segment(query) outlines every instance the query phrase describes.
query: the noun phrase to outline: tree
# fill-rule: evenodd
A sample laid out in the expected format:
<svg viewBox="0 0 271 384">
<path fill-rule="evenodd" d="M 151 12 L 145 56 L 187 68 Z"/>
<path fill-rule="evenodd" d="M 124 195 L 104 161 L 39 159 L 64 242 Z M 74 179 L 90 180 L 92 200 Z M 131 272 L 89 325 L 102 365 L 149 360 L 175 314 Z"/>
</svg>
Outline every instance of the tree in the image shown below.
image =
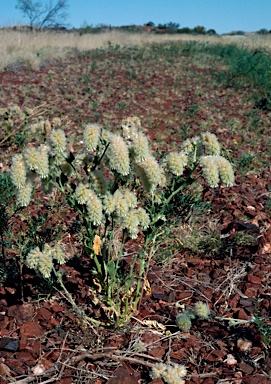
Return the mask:
<svg viewBox="0 0 271 384">
<path fill-rule="evenodd" d="M 206 34 L 206 30 L 204 26 L 197 26 L 193 29 L 193 33 L 198 34 L 204 34 L 204 35 Z"/>
<path fill-rule="evenodd" d="M 23 14 L 23 16 L 28 18 L 30 23 L 30 27 L 33 28 L 35 27 L 39 29 L 45 28 L 60 28 L 65 26 L 64 22 L 67 17 L 67 13 L 65 11 L 68 7 L 68 0 L 46 0 L 45 3 L 39 1 L 35 2 L 34 0 L 17 0 L 16 8 L 20 10 Z"/>
</svg>

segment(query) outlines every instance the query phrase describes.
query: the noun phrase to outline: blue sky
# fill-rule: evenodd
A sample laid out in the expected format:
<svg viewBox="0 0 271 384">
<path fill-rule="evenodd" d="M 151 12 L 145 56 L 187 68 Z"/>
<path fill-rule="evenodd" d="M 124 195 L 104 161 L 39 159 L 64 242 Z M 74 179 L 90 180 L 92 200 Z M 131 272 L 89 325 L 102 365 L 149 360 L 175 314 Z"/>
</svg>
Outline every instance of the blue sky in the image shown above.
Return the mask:
<svg viewBox="0 0 271 384">
<path fill-rule="evenodd" d="M 69 0 L 69 5 L 67 22 L 72 27 L 79 27 L 85 24 L 91 25 L 104 24 L 115 26 L 136 24 L 141 25 L 150 21 L 154 22 L 156 25 L 160 23 L 175 22 L 180 24 L 180 27 L 187 27 L 192 28 L 199 25 L 203 26 L 207 29 L 215 29 L 217 33 L 225 33 L 235 30 L 252 31 L 256 31 L 262 28 L 271 29 L 271 0 Z M 21 14 L 15 7 L 18 0 L 0 0 L 0 27 L 22 24 L 27 24 L 27 19 L 23 19 Z M 43 2 L 47 2 L 47 0 L 38 0 Z"/>
</svg>

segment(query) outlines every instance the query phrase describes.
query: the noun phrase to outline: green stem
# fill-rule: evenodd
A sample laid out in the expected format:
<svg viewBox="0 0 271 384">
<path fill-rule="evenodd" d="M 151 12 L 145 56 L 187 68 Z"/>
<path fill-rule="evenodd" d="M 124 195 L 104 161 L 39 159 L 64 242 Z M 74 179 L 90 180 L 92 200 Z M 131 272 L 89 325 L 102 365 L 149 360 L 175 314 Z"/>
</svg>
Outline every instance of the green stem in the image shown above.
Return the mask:
<svg viewBox="0 0 271 384">
<path fill-rule="evenodd" d="M 95 171 L 96 167 L 100 164 L 103 158 L 104 157 L 107 150 L 110 144 L 109 142 L 105 147 L 103 152 L 99 159 L 97 161 L 95 160 L 94 164 L 91 170 L 91 171 Z"/>
<path fill-rule="evenodd" d="M 174 191 L 171 194 L 165 201 L 165 206 L 168 205 L 172 198 L 177 194 L 185 187 L 195 182 L 199 177 L 195 179 L 192 179 L 191 176 L 195 169 L 196 169 L 197 165 L 189 172 L 189 173 L 181 186 L 179 187 Z"/>
</svg>

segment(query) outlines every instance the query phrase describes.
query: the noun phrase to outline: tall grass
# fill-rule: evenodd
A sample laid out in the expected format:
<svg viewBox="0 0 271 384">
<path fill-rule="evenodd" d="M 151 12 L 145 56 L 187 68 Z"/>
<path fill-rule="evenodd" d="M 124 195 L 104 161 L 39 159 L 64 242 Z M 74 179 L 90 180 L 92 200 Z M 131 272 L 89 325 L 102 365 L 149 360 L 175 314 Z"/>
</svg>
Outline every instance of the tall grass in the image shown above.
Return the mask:
<svg viewBox="0 0 271 384">
<path fill-rule="evenodd" d="M 207 36 L 201 35 L 195 36 L 182 34 L 170 35 L 157 35 L 145 33 L 126 33 L 118 31 L 112 31 L 96 34 L 87 34 L 81 35 L 76 32 L 35 31 L 23 31 L 8 29 L 0 29 L 0 49 L 1 53 L 0 64 L 0 70 L 16 66 L 23 66 L 34 69 L 45 63 L 58 58 L 62 58 L 70 52 L 75 50 L 80 51 L 86 51 L 101 48 L 106 48 L 109 42 L 113 45 L 117 45 L 121 47 L 147 46 L 153 44 L 170 42 L 195 41 L 206 43 L 233 43 L 244 44 L 251 47 L 264 46 L 271 47 L 271 38 L 263 37 L 227 36 Z"/>
</svg>

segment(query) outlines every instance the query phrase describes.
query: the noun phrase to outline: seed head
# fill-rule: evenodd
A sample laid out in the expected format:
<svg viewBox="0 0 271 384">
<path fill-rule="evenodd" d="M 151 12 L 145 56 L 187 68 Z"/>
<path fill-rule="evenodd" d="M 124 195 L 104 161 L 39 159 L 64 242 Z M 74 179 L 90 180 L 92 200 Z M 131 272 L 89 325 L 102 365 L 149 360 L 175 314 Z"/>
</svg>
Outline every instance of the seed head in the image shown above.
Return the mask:
<svg viewBox="0 0 271 384">
<path fill-rule="evenodd" d="M 83 140 L 85 148 L 89 151 L 93 151 L 97 148 L 99 141 L 100 136 L 101 128 L 99 125 L 95 124 L 88 124 L 85 128 L 83 135 Z"/>
<path fill-rule="evenodd" d="M 123 221 L 123 225 L 128 231 L 129 236 L 133 239 L 137 238 L 138 234 L 139 219 L 138 214 L 136 209 L 130 209 L 127 214 L 124 218 Z"/>
<path fill-rule="evenodd" d="M 90 189 L 88 184 L 80 183 L 79 183 L 75 190 L 75 197 L 79 204 L 86 204 L 89 198 Z"/>
<path fill-rule="evenodd" d="M 66 147 L 66 137 L 64 131 L 61 129 L 57 129 L 52 131 L 51 130 L 50 137 L 51 144 L 54 150 L 59 153 L 63 153 L 65 151 Z"/>
<path fill-rule="evenodd" d="M 219 180 L 219 173 L 217 164 L 215 160 L 215 156 L 207 155 L 209 156 L 202 156 L 200 159 L 200 164 L 202 168 L 203 175 L 205 178 L 210 187 L 214 188 L 218 186 Z"/>
<path fill-rule="evenodd" d="M 191 320 L 189 315 L 185 312 L 183 313 L 181 313 L 176 316 L 176 323 L 180 330 L 184 332 L 188 332 L 190 330 L 191 326 Z"/>
<path fill-rule="evenodd" d="M 120 136 L 116 135 L 112 135 L 108 152 L 109 164 L 111 169 L 116 171 L 120 174 L 124 176 L 128 175 L 130 171 L 130 167 L 129 154 L 128 148 L 124 140 Z"/>
<path fill-rule="evenodd" d="M 159 183 L 161 179 L 161 173 L 159 165 L 153 156 L 149 155 L 144 161 L 137 163 L 137 167 L 141 181 L 142 181 L 143 187 L 147 192 L 152 192 Z"/>
<path fill-rule="evenodd" d="M 134 193 L 127 189 L 124 189 L 122 192 L 123 197 L 126 201 L 129 208 L 135 208 L 137 204 L 137 199 Z"/>
<path fill-rule="evenodd" d="M 121 218 L 125 217 L 128 212 L 129 208 L 128 204 L 122 193 L 118 190 L 114 193 L 113 197 L 114 196 L 115 211 L 116 215 L 120 217 Z"/>
<path fill-rule="evenodd" d="M 234 172 L 231 163 L 225 158 L 221 156 L 217 156 L 215 160 L 217 165 L 221 183 L 227 187 L 231 187 L 233 185 L 234 181 Z"/>
<path fill-rule="evenodd" d="M 208 132 L 203 132 L 202 135 L 203 143 L 205 147 L 206 153 L 208 155 L 220 156 L 220 145 L 215 134 Z"/>
<path fill-rule="evenodd" d="M 48 149 L 49 149 L 47 145 L 41 145 L 39 148 L 38 152 L 39 154 L 39 162 L 36 168 L 36 171 L 38 175 L 42 178 L 47 178 L 49 174 L 49 166 Z"/>
<path fill-rule="evenodd" d="M 38 265 L 39 265 L 39 261 L 40 259 L 43 255 L 39 248 L 40 247 L 36 247 L 28 253 L 26 260 L 29 267 L 29 268 L 33 269 L 37 269 Z"/>
<path fill-rule="evenodd" d="M 12 181 L 15 186 L 20 189 L 21 188 L 25 185 L 27 179 L 26 178 L 26 168 L 22 153 L 17 155 L 15 155 L 12 159 L 11 171 L 11 175 Z"/>
<path fill-rule="evenodd" d="M 209 307 L 203 302 L 200 301 L 195 303 L 195 308 L 194 306 L 195 313 L 199 318 L 203 319 L 207 319 L 209 317 L 210 313 Z"/>
<path fill-rule="evenodd" d="M 35 170 L 38 168 L 39 162 L 39 152 L 36 148 L 32 147 L 33 148 L 27 148 L 24 152 L 23 156 L 26 163 L 26 164 L 30 170 Z"/>
<path fill-rule="evenodd" d="M 20 206 L 24 207 L 29 205 L 31 198 L 33 187 L 33 183 L 32 185 L 31 181 L 27 181 L 25 185 L 21 188 L 17 190 L 17 199 L 20 205 Z"/>
<path fill-rule="evenodd" d="M 151 377 L 154 379 L 158 378 L 162 378 L 165 373 L 167 369 L 167 365 L 163 363 L 157 363 L 153 365 L 151 373 Z"/>
<path fill-rule="evenodd" d="M 88 210 L 89 217 L 92 223 L 96 226 L 100 225 L 102 221 L 103 217 L 102 208 L 102 203 L 101 201 L 94 192 L 90 190 L 89 195 L 88 201 L 86 202 L 87 212 Z"/>
<path fill-rule="evenodd" d="M 149 227 L 150 222 L 150 218 L 148 214 L 144 208 L 140 207 L 137 210 L 138 220 L 139 218 L 139 223 L 144 231 L 145 230 Z"/>
<path fill-rule="evenodd" d="M 108 193 L 104 198 L 103 202 L 104 210 L 107 215 L 111 215 L 115 210 L 116 207 L 115 200 L 114 196 Z"/>
<path fill-rule="evenodd" d="M 42 274 L 44 278 L 49 278 L 51 274 L 53 267 L 53 263 L 51 254 L 42 253 L 42 256 L 40 257 L 38 267 L 38 271 Z"/>
<path fill-rule="evenodd" d="M 187 155 L 183 152 L 177 153 L 179 152 L 171 152 L 167 157 L 167 165 L 170 171 L 173 175 L 180 176 L 182 175 L 184 171 L 184 167 L 187 165 L 188 161 Z"/>
<path fill-rule="evenodd" d="M 135 135 L 132 146 L 133 153 L 135 157 L 136 161 L 144 161 L 149 155 L 149 146 L 147 137 L 142 133 L 140 132 Z"/>
<path fill-rule="evenodd" d="M 54 259 L 60 264 L 64 264 L 65 262 L 65 253 L 62 247 L 58 244 L 52 249 L 52 255 L 53 259 Z"/>
</svg>

